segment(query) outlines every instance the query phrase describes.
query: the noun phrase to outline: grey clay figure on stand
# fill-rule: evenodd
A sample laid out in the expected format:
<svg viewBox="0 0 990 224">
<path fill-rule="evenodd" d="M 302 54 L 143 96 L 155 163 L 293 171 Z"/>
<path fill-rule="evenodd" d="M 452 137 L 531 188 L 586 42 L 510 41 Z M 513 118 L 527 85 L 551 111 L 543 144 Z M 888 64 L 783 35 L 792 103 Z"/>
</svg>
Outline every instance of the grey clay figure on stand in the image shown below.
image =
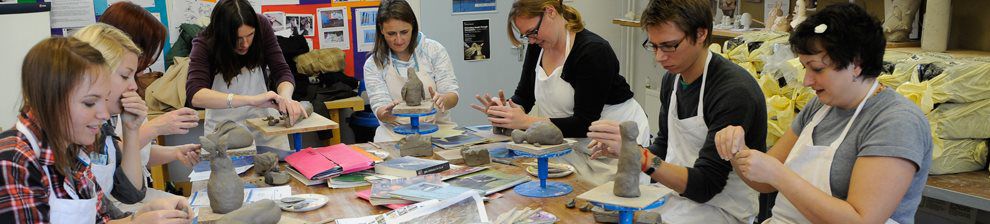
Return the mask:
<svg viewBox="0 0 990 224">
<path fill-rule="evenodd" d="M 225 215 L 216 222 L 218 224 L 273 224 L 278 223 L 281 217 L 281 209 L 277 206 L 275 202 L 269 199 L 265 199 L 247 205 L 242 208 L 229 213 Z"/>
<path fill-rule="evenodd" d="M 527 143 L 534 145 L 538 147 L 542 145 L 556 145 L 565 143 L 561 130 L 551 123 L 544 121 L 534 123 L 524 131 L 520 130 L 513 130 L 511 136 L 513 142 L 518 144 Z"/>
<path fill-rule="evenodd" d="M 225 214 L 235 210 L 241 207 L 244 199 L 244 185 L 242 181 L 235 171 L 231 160 L 226 153 L 227 147 L 226 142 L 228 142 L 230 136 L 223 136 L 218 140 L 219 144 L 213 144 L 214 141 L 208 141 L 206 136 L 201 137 L 202 148 L 210 153 L 210 162 L 211 172 L 207 187 L 207 191 L 212 211 L 218 214 Z"/>
<path fill-rule="evenodd" d="M 628 198 L 640 197 L 639 178 L 642 157 L 641 150 L 636 141 L 638 134 L 638 127 L 636 123 L 632 121 L 625 121 L 620 124 L 620 133 L 621 137 L 619 154 L 618 169 L 614 181 L 615 182 L 613 192 L 616 196 Z"/>
<path fill-rule="evenodd" d="M 415 69 L 411 67 L 407 70 L 407 80 L 402 88 L 401 93 L 403 100 L 407 106 L 419 106 L 426 97 L 424 92 L 423 83 L 416 74 Z"/>
</svg>

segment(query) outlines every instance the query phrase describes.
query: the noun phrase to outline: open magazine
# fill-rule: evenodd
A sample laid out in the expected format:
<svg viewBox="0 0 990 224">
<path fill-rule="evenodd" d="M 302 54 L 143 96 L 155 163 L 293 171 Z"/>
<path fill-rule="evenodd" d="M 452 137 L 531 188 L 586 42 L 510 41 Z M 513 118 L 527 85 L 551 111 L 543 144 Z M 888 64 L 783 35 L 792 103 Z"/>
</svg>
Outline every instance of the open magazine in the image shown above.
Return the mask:
<svg viewBox="0 0 990 224">
<path fill-rule="evenodd" d="M 403 207 L 383 214 L 353 218 L 337 219 L 336 224 L 414 224 L 421 223 L 425 224 L 446 223 L 485 223 L 489 222 L 485 208 L 482 199 L 477 192 L 469 191 L 444 201 L 434 200 L 430 200 Z"/>
</svg>

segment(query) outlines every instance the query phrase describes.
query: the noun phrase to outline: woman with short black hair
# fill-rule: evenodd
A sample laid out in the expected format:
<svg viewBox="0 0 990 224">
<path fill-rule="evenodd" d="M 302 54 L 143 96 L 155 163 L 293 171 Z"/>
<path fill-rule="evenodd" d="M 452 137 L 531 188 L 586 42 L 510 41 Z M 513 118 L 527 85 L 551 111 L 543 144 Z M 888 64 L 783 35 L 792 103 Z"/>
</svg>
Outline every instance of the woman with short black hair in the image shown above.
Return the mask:
<svg viewBox="0 0 990 224">
<path fill-rule="evenodd" d="M 750 187 L 764 193 L 779 192 L 768 223 L 913 223 L 930 167 L 933 143 L 927 119 L 917 106 L 893 90 L 878 83 L 886 41 L 880 23 L 857 5 L 842 3 L 826 7 L 803 22 L 792 32 L 789 41 L 793 50 L 805 68 L 804 85 L 816 90 L 816 95 L 795 118 L 789 131 L 785 133 L 767 153 L 746 149 L 743 129 L 737 126 L 731 126 L 717 132 L 716 143 L 721 158 L 730 160 Z"/>
</svg>

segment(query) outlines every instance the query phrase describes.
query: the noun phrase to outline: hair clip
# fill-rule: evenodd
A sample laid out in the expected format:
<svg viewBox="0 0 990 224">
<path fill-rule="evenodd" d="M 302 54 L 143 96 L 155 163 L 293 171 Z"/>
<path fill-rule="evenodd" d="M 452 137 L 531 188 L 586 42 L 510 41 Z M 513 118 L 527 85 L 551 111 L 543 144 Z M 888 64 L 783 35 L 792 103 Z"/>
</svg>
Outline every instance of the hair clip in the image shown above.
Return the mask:
<svg viewBox="0 0 990 224">
<path fill-rule="evenodd" d="M 814 28 L 814 32 L 818 34 L 822 34 L 823 33 L 827 30 L 828 26 L 827 25 L 823 23 L 824 24 L 820 24 Z"/>
</svg>

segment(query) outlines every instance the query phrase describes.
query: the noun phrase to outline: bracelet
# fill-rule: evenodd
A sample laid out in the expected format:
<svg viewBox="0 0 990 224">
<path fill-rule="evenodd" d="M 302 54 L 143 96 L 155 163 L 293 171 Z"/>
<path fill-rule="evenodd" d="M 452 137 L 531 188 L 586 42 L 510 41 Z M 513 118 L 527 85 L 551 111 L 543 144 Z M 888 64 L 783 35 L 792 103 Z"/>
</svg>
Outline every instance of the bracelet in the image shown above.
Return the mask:
<svg viewBox="0 0 990 224">
<path fill-rule="evenodd" d="M 232 108 L 233 93 L 228 93 L 226 98 L 227 102 L 227 109 Z"/>
</svg>

